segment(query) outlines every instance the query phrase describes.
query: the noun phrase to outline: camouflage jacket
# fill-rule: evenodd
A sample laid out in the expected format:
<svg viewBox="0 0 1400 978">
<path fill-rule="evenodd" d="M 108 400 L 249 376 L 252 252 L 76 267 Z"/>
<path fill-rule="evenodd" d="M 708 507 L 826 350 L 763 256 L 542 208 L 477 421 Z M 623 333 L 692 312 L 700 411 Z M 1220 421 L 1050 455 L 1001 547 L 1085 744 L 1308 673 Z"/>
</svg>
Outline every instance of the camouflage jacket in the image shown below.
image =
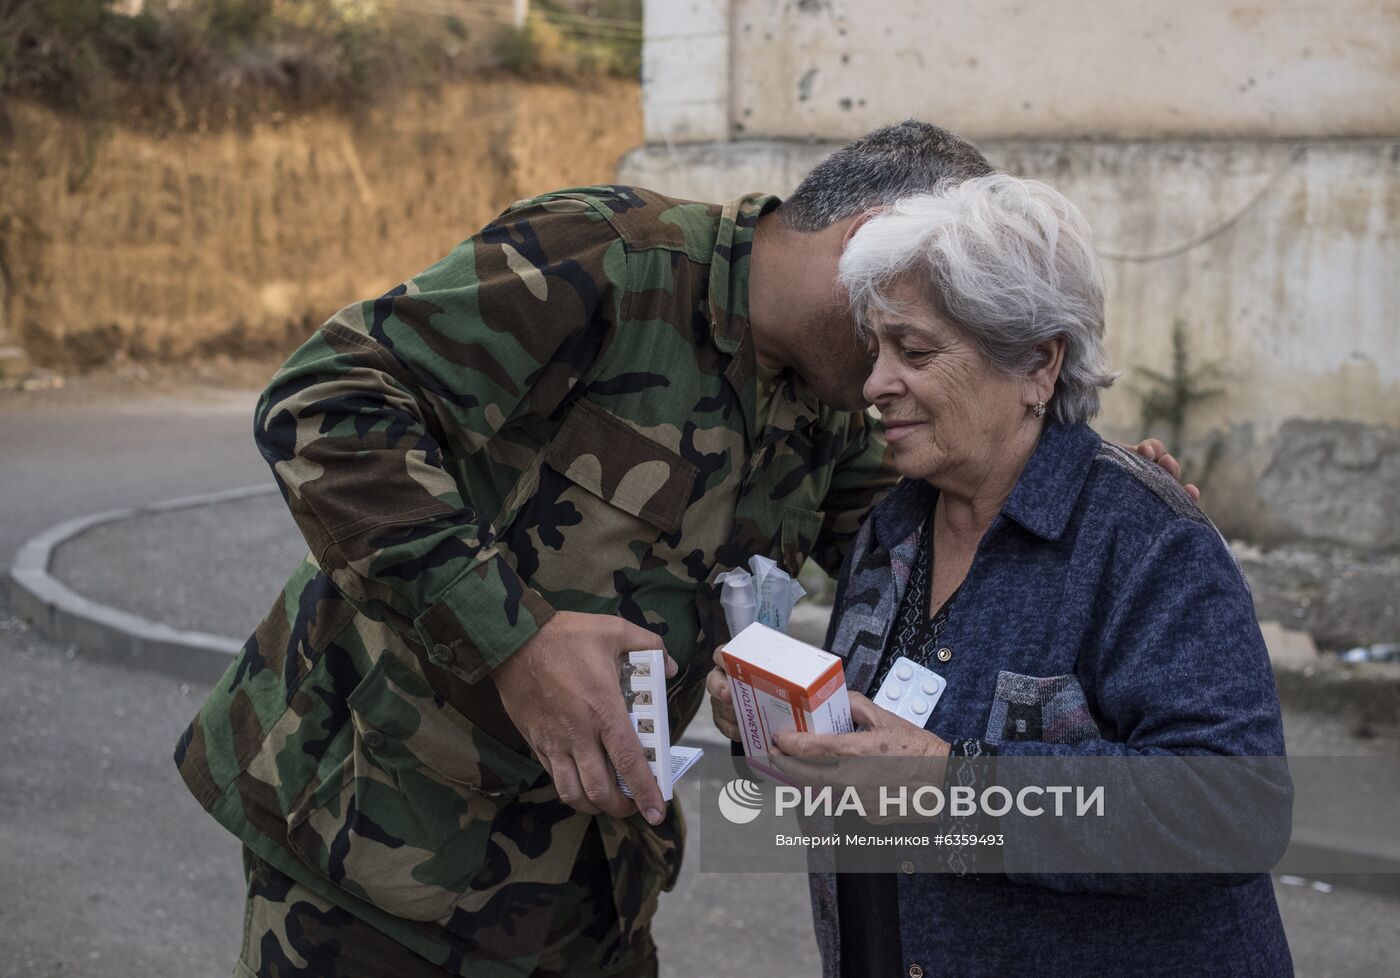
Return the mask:
<svg viewBox="0 0 1400 978">
<path fill-rule="evenodd" d="M 590 819 L 564 806 L 484 679 L 558 609 L 617 614 L 656 632 L 681 667 L 668 696 L 676 734 L 697 712 L 713 646 L 726 637 L 714 577 L 763 553 L 795 573 L 809 555 L 833 571 L 873 500 L 893 482 L 870 416 L 830 410 L 788 371 L 764 417 L 758 417 L 754 351 L 747 320 L 748 267 L 755 223 L 777 200 L 753 195 L 721 206 L 672 200 L 635 188 L 594 186 L 518 202 L 436 265 L 377 299 L 348 307 L 331 318 L 279 371 L 257 407 L 255 437 L 311 550 L 176 748 L 180 773 L 202 805 L 264 859 L 431 959 L 476 976 L 527 971 L 550 915 L 550 889 L 566 879 Z M 644 922 L 658 887 L 674 882 L 683 827 L 673 806 L 662 826 L 598 816 L 621 919 Z"/>
</svg>

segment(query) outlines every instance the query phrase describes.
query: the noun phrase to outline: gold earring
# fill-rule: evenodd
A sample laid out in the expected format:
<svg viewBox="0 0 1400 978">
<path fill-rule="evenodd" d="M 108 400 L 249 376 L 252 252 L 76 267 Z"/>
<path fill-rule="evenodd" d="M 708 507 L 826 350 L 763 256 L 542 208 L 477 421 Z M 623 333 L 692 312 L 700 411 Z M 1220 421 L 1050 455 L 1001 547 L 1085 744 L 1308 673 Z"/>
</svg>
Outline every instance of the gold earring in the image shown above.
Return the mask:
<svg viewBox="0 0 1400 978">
<path fill-rule="evenodd" d="M 1037 418 L 1043 418 L 1046 412 L 1046 405 L 1043 400 L 1039 400 L 1036 404 L 1033 409 L 1034 416 Z"/>
</svg>

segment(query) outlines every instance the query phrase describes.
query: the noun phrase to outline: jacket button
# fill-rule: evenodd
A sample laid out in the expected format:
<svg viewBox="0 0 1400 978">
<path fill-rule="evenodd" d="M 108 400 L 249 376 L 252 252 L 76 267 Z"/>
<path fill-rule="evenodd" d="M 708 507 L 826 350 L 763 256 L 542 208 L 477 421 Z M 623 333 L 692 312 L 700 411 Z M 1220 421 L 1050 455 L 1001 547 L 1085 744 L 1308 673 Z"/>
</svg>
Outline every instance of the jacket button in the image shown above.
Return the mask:
<svg viewBox="0 0 1400 978">
<path fill-rule="evenodd" d="M 943 647 L 937 650 L 936 655 L 939 661 L 945 663 L 952 659 L 953 654 L 951 648 Z"/>
<path fill-rule="evenodd" d="M 900 870 L 907 875 L 912 875 L 915 871 L 915 866 L 913 862 L 908 860 L 905 860 L 900 863 Z"/>
<path fill-rule="evenodd" d="M 448 666 L 455 662 L 456 654 L 452 647 L 443 643 L 439 643 L 434 645 L 428 656 L 429 660 L 435 664 L 441 666 Z"/>
<path fill-rule="evenodd" d="M 385 737 L 380 731 L 373 729 L 368 729 L 363 735 L 363 741 L 366 747 L 371 750 L 378 750 L 383 748 L 385 744 Z"/>
<path fill-rule="evenodd" d="M 918 964 L 916 963 L 911 965 L 908 971 L 909 978 L 923 978 L 925 973 L 923 968 Z"/>
</svg>

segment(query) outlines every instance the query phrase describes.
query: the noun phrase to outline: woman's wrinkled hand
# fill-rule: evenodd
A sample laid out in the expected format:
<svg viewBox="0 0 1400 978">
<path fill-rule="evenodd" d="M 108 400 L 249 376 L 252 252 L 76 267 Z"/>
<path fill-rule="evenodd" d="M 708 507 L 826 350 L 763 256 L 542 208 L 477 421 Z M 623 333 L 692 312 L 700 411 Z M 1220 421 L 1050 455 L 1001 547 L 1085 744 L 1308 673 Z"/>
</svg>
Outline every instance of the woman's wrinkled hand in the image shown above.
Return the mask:
<svg viewBox="0 0 1400 978">
<path fill-rule="evenodd" d="M 785 730 L 775 733 L 774 742 L 783 756 L 794 760 L 813 759 L 918 757 L 947 757 L 949 745 L 936 735 L 876 705 L 860 692 L 848 691 L 851 713 L 857 730 L 846 734 L 822 734 Z"/>
<path fill-rule="evenodd" d="M 879 790 L 942 784 L 949 746 L 942 738 L 874 704 L 864 694 L 848 692 L 855 731 L 847 734 L 822 734 L 785 730 L 774 734 L 775 751 L 769 759 L 785 775 L 797 784 L 842 789 L 855 786 L 867 813 L 879 812 Z M 893 820 L 870 816 L 866 819 L 876 825 Z"/>
</svg>

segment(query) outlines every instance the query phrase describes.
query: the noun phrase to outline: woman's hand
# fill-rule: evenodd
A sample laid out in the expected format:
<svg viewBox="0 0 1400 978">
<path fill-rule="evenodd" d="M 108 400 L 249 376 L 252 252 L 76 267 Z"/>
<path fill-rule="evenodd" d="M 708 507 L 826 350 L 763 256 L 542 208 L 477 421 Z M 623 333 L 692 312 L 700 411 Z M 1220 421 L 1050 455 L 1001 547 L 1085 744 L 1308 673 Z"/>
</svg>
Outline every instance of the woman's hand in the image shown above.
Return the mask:
<svg viewBox="0 0 1400 978">
<path fill-rule="evenodd" d="M 783 756 L 793 760 L 857 758 L 929 757 L 940 758 L 948 756 L 949 745 L 935 734 L 919 727 L 878 706 L 858 692 L 850 691 L 848 695 L 856 731 L 848 734 L 822 734 L 785 730 L 775 733 L 774 742 Z"/>
<path fill-rule="evenodd" d="M 949 745 L 939 737 L 877 706 L 860 693 L 849 692 L 852 717 L 858 730 L 845 734 L 819 734 L 787 730 L 776 733 L 770 761 L 795 783 L 820 788 L 828 785 L 843 792 L 853 786 L 859 794 L 868 823 L 885 824 L 901 819 L 881 816 L 881 790 L 914 789 L 925 785 L 942 786 Z"/>
<path fill-rule="evenodd" d="M 732 700 L 732 694 L 720 646 L 714 653 L 715 668 L 707 675 L 706 685 L 712 709 L 713 722 L 717 729 L 732 741 L 738 742 L 742 741 Z"/>
</svg>

